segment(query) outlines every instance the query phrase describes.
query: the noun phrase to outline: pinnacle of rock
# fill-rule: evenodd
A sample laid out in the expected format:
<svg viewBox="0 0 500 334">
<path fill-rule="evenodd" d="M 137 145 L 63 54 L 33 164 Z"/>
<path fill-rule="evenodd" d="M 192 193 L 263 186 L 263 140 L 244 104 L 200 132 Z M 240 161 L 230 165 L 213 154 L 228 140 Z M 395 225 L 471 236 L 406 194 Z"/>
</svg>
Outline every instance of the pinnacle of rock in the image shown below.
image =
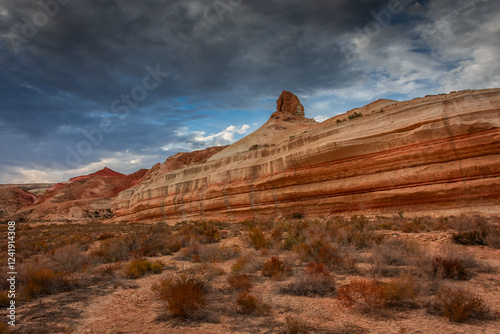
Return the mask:
<svg viewBox="0 0 500 334">
<path fill-rule="evenodd" d="M 295 116 L 305 117 L 304 108 L 297 96 L 292 93 L 288 91 L 283 91 L 277 101 L 277 111 L 286 114 L 290 115 Z"/>
</svg>

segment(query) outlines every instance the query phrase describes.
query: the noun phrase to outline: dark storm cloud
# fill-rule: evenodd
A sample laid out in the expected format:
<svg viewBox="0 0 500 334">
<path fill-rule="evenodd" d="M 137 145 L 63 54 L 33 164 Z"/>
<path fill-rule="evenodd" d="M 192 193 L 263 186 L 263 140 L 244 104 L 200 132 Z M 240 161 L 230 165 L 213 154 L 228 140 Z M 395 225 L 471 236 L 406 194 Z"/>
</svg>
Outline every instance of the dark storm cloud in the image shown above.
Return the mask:
<svg viewBox="0 0 500 334">
<path fill-rule="evenodd" d="M 118 0 L 60 1 L 56 13 L 29 38 L 22 37 L 24 28 L 43 13 L 39 2 L 30 0 L 0 1 L 0 133 L 2 162 L 14 165 L 51 167 L 54 161 L 65 165 L 69 147 L 74 150 L 85 137 L 84 132 L 96 131 L 104 119 L 113 126 L 113 131 L 103 133 L 103 139 L 79 164 L 84 165 L 100 161 L 118 152 L 126 151 L 133 155 L 156 154 L 159 161 L 163 160 L 162 147 L 189 140 L 191 135 L 179 136 L 176 131 L 203 117 L 208 117 L 211 110 L 254 109 L 264 100 L 268 109 L 274 108 L 273 101 L 284 88 L 305 96 L 314 96 L 319 91 L 339 91 L 368 82 L 370 77 L 392 78 L 399 71 L 409 78 L 416 70 L 399 59 L 404 56 L 418 64 L 433 64 L 428 59 L 415 56 L 417 52 L 395 51 L 390 45 L 403 45 L 409 40 L 431 40 L 440 35 L 432 34 L 433 25 L 447 15 L 446 8 L 460 5 L 463 1 L 402 1 L 404 12 L 391 17 L 390 23 L 360 49 L 356 39 L 355 28 L 364 29 L 374 18 L 373 14 L 387 9 L 395 0 L 328 1 L 324 0 L 224 0 L 204 1 L 200 0 L 146 1 Z M 456 16 L 476 18 L 453 24 L 451 30 L 455 33 L 472 29 L 479 19 L 499 12 L 493 2 L 484 0 L 477 3 L 488 4 L 489 11 L 467 8 Z M 143 90 L 145 77 L 149 75 L 148 84 L 156 83 L 150 72 L 157 69 L 163 74 L 155 89 Z M 340 45 L 352 45 L 353 60 L 348 60 Z M 414 46 L 438 54 L 443 51 L 419 42 Z M 129 102 L 135 88 L 135 93 L 148 93 L 142 100 Z M 422 70 L 427 81 L 439 66 Z M 383 59 L 393 59 L 398 65 L 386 66 Z M 53 10 L 57 0 L 43 0 Z M 408 91 L 416 87 L 413 81 L 404 87 Z M 393 79 L 390 87 L 398 87 L 401 83 Z M 461 61 L 471 56 L 463 54 L 456 61 Z M 465 63 L 462 71 L 469 76 Z M 411 28 L 414 35 L 404 32 Z M 389 91 L 385 86 L 380 92 Z"/>
</svg>

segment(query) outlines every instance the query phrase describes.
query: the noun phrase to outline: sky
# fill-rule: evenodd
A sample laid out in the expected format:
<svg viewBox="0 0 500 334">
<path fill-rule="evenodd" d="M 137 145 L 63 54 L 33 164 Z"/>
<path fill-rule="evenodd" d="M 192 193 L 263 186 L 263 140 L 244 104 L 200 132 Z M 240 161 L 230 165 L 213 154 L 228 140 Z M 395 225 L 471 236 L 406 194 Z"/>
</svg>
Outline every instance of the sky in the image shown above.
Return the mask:
<svg viewBox="0 0 500 334">
<path fill-rule="evenodd" d="M 298 96 L 305 108 L 306 117 L 321 121 L 381 98 L 404 100 L 459 90 L 500 87 L 500 2 L 495 0 L 221 0 L 0 0 L 0 183 L 60 182 L 75 176 L 88 174 L 106 167 L 127 174 L 163 162 L 172 154 L 233 143 L 254 131 L 264 123 L 276 109 L 276 100 L 284 89 Z"/>
</svg>

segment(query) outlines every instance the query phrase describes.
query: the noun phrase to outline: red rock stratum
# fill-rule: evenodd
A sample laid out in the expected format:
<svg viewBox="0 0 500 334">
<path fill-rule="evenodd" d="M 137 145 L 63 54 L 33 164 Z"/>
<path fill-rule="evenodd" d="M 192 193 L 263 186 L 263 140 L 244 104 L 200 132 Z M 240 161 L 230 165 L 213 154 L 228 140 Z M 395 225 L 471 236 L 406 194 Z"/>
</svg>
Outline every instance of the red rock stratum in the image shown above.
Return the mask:
<svg viewBox="0 0 500 334">
<path fill-rule="evenodd" d="M 339 214 L 392 215 L 402 212 L 409 215 L 500 214 L 500 89 L 457 92 L 405 101 L 380 100 L 320 123 L 304 117 L 304 108 L 296 96 L 284 90 L 277 102 L 277 110 L 261 128 L 241 140 L 198 162 L 194 161 L 178 169 L 159 166 L 138 184 L 120 193 L 112 203 L 114 215 L 117 220 L 141 221 L 146 220 L 164 220 L 171 222 L 186 220 L 213 219 L 232 221 L 273 218 L 300 212 L 309 216 Z"/>
<path fill-rule="evenodd" d="M 46 192 L 32 204 L 24 207 L 16 213 L 17 215 L 31 221 L 53 221 L 112 218 L 111 201 L 122 191 L 134 185 L 141 180 L 148 170 L 144 169 L 129 175 L 122 174 L 105 167 L 105 168 L 92 174 L 73 178 L 66 182 L 56 184 L 52 187 L 46 190 Z"/>
</svg>

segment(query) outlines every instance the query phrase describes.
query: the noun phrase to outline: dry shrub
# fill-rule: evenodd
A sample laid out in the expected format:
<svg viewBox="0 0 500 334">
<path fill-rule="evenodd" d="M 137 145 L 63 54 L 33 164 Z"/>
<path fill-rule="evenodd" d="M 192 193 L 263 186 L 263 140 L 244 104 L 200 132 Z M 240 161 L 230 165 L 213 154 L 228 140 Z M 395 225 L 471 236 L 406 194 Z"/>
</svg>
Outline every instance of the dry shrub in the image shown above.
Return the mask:
<svg viewBox="0 0 500 334">
<path fill-rule="evenodd" d="M 219 223 L 210 221 L 203 221 L 199 222 L 189 222 L 188 224 L 184 223 L 178 225 L 183 225 L 180 229 L 179 233 L 184 236 L 185 240 L 189 240 L 194 238 L 203 244 L 215 243 L 220 241 L 221 237 L 221 233 L 218 227 Z"/>
<path fill-rule="evenodd" d="M 280 290 L 284 293 L 288 293 L 293 295 L 310 296 L 323 296 L 329 293 L 335 292 L 335 284 L 334 277 L 325 267 L 322 263 L 316 263 L 318 262 L 308 264 L 303 273 L 294 277 L 294 280 L 285 287 Z"/>
<path fill-rule="evenodd" d="M 474 269 L 482 270 L 486 268 L 477 262 L 473 254 L 463 250 L 458 246 L 453 245 L 445 245 L 439 250 L 438 254 L 434 255 L 431 260 L 432 268 L 432 273 L 435 277 L 442 278 L 449 278 L 461 280 L 467 279 L 471 277 Z"/>
<path fill-rule="evenodd" d="M 301 222 L 297 222 L 289 223 L 286 227 L 287 231 L 285 239 L 283 242 L 282 247 L 287 250 L 291 250 L 294 247 L 299 245 L 305 241 L 306 237 L 306 232 L 310 224 L 304 221 L 299 221 Z"/>
<path fill-rule="evenodd" d="M 235 246 L 217 245 L 201 245 L 196 241 L 193 240 L 188 247 L 183 250 L 182 255 L 178 258 L 188 259 L 197 262 L 222 262 L 234 258 L 239 255 L 240 251 L 239 247 Z"/>
<path fill-rule="evenodd" d="M 211 280 L 219 276 L 221 276 L 225 274 L 225 270 L 222 268 L 212 263 L 203 263 L 196 267 L 194 268 L 195 272 L 204 272 L 207 279 L 207 280 Z"/>
<path fill-rule="evenodd" d="M 236 261 L 231 267 L 231 271 L 235 273 L 252 273 L 257 271 L 262 268 L 262 263 L 258 260 L 257 255 L 254 251 L 247 251 L 242 254 L 238 257 Z"/>
<path fill-rule="evenodd" d="M 94 272 L 97 274 L 102 275 L 112 275 L 117 271 L 122 268 L 122 263 L 120 262 L 113 262 L 115 263 L 105 264 L 104 264 L 95 268 Z"/>
<path fill-rule="evenodd" d="M 485 230 L 481 231 L 473 230 L 475 231 L 470 231 L 460 232 L 453 234 L 451 237 L 454 242 L 458 244 L 467 245 L 485 245 L 487 236 Z"/>
<path fill-rule="evenodd" d="M 182 272 L 170 277 L 162 279 L 153 285 L 152 289 L 160 298 L 166 302 L 168 309 L 173 317 L 177 317 L 183 319 L 196 317 L 205 306 L 207 302 L 207 289 L 208 282 L 204 280 L 203 275 L 197 275 L 193 273 Z"/>
<path fill-rule="evenodd" d="M 485 240 L 487 245 L 490 247 L 498 249 L 500 249 L 500 231 L 498 230 L 497 230 L 493 232 L 489 234 L 488 234 Z"/>
<path fill-rule="evenodd" d="M 0 290 L 0 307 L 6 307 L 10 305 L 10 298 L 8 298 L 8 290 Z"/>
<path fill-rule="evenodd" d="M 298 318 L 294 316 L 287 316 L 285 320 L 286 320 L 284 332 L 286 334 L 307 334 L 309 333 L 308 326 Z"/>
<path fill-rule="evenodd" d="M 70 280 L 66 272 L 55 271 L 52 269 L 41 266 L 32 265 L 28 265 L 28 267 L 23 269 L 22 278 L 23 285 L 22 286 L 22 296 L 28 300 L 41 295 L 51 294 L 71 290 L 76 283 Z"/>
<path fill-rule="evenodd" d="M 423 251 L 417 243 L 409 241 L 405 241 L 395 238 L 387 240 L 380 244 L 373 247 L 370 261 L 372 264 L 371 272 L 376 275 L 391 276 L 397 275 L 400 271 L 400 266 L 408 266 L 413 265 L 418 259 L 424 255 Z"/>
<path fill-rule="evenodd" d="M 333 270 L 352 272 L 356 272 L 356 260 L 352 250 L 346 246 L 340 247 L 320 236 L 312 240 L 309 240 L 301 244 L 299 250 L 301 256 L 304 260 L 323 263 L 324 265 Z"/>
<path fill-rule="evenodd" d="M 151 272 L 157 274 L 161 273 L 163 270 L 163 264 L 158 261 L 152 262 L 145 260 L 136 259 L 125 265 L 123 271 L 124 277 L 135 279 L 139 278 L 143 276 L 148 272 Z"/>
<path fill-rule="evenodd" d="M 242 291 L 238 296 L 236 302 L 239 307 L 241 312 L 247 314 L 249 314 L 257 311 L 258 307 L 258 302 L 257 298 L 249 293 L 250 292 Z"/>
<path fill-rule="evenodd" d="M 334 238 L 337 243 L 341 245 L 351 245 L 358 249 L 362 249 L 370 247 L 375 243 L 380 243 L 383 239 L 383 235 L 377 235 L 373 232 L 375 227 L 364 215 L 353 215 L 349 221 L 339 218 L 335 223 L 333 230 L 337 230 L 334 233 Z"/>
<path fill-rule="evenodd" d="M 236 302 L 241 312 L 245 314 L 259 313 L 260 314 L 266 314 L 270 312 L 270 307 L 266 304 L 259 298 L 251 294 L 247 291 L 244 291 L 240 293 L 239 292 Z"/>
<path fill-rule="evenodd" d="M 432 230 L 434 225 L 435 225 L 435 220 L 430 217 L 427 216 L 423 217 L 416 217 L 412 219 L 406 220 L 403 221 L 399 227 L 402 232 L 407 233 L 415 233 Z"/>
<path fill-rule="evenodd" d="M 437 277 L 454 279 L 461 280 L 465 280 L 469 278 L 470 274 L 468 270 L 461 261 L 457 258 L 444 257 L 437 255 L 432 259 L 433 274 Z"/>
<path fill-rule="evenodd" d="M 73 244 L 71 245 L 67 245 L 60 248 L 55 249 L 52 254 L 50 258 L 56 265 L 57 269 L 62 270 L 60 271 L 74 272 L 78 271 L 84 268 L 89 262 L 87 257 L 82 253 L 77 245 Z"/>
<path fill-rule="evenodd" d="M 453 218 L 453 223 L 458 232 L 452 235 L 451 238 L 455 243 L 465 245 L 487 245 L 496 248 L 500 248 L 500 227 L 493 222 L 489 222 L 487 218 L 479 216 L 463 216 Z"/>
<path fill-rule="evenodd" d="M 429 306 L 429 312 L 443 316 L 454 322 L 463 322 L 473 318 L 480 319 L 492 319 L 494 316 L 481 297 L 465 289 L 456 289 L 448 287 L 443 287 L 436 296 L 436 300 Z"/>
<path fill-rule="evenodd" d="M 405 274 L 404 274 L 382 285 L 381 288 L 387 306 L 412 307 L 418 306 L 416 300 L 418 296 L 418 290 L 415 278 Z"/>
<path fill-rule="evenodd" d="M 354 307 L 358 308 L 367 313 L 373 312 L 385 308 L 387 303 L 384 296 L 384 292 L 381 285 L 375 281 L 362 278 L 355 278 L 349 283 L 338 288 L 338 299 L 342 306 L 350 308 Z"/>
<path fill-rule="evenodd" d="M 130 256 L 130 252 L 129 248 L 123 238 L 118 237 L 114 237 L 104 240 L 91 254 L 92 256 L 97 258 L 104 262 L 109 263 L 120 261 L 128 260 Z"/>
<path fill-rule="evenodd" d="M 246 274 L 234 274 L 229 276 L 228 275 L 227 281 L 231 290 L 242 291 L 246 291 L 250 290 L 253 286 L 253 284 L 250 275 Z"/>
<path fill-rule="evenodd" d="M 281 279 L 289 274 L 291 270 L 284 262 L 280 260 L 278 256 L 272 256 L 269 260 L 264 263 L 262 270 L 262 275 L 266 277 L 270 277 L 274 279 Z"/>
<path fill-rule="evenodd" d="M 10 329 L 8 324 L 4 321 L 2 321 L 4 320 L 0 321 L 0 334 L 6 334 L 10 333 Z"/>
<path fill-rule="evenodd" d="M 247 236 L 247 240 L 248 240 L 251 246 L 258 250 L 261 249 L 269 247 L 271 243 L 270 242 L 265 236 L 263 231 L 258 227 L 251 228 Z"/>
<path fill-rule="evenodd" d="M 105 233 L 102 233 L 98 236 L 97 236 L 96 240 L 100 241 L 105 240 L 111 238 L 115 236 L 113 233 L 107 232 L 103 232 Z"/>
</svg>

